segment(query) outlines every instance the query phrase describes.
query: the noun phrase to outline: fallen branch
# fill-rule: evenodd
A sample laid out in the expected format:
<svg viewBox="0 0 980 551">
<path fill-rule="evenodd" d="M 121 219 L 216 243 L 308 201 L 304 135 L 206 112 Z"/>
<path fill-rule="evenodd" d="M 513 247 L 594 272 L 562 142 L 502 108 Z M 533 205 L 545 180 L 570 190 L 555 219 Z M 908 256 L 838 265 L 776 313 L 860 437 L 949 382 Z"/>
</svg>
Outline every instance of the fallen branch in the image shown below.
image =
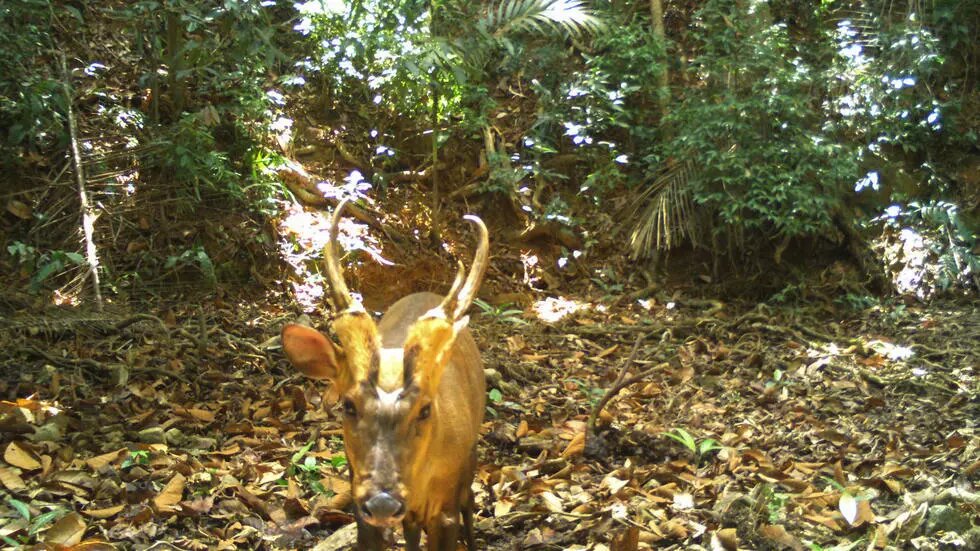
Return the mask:
<svg viewBox="0 0 980 551">
<path fill-rule="evenodd" d="M 73 105 L 73 96 L 70 84 L 70 75 L 64 53 L 61 53 L 61 63 L 64 79 L 62 83 L 66 104 L 66 116 L 68 124 L 70 143 L 70 147 L 80 202 L 80 207 L 84 240 L 86 247 L 86 258 L 88 273 L 94 293 L 97 311 L 102 312 L 104 308 L 100 285 L 98 269 L 99 265 L 97 250 L 94 240 L 94 226 L 97 215 L 89 199 L 79 145 L 79 140 Z"/>
<path fill-rule="evenodd" d="M 645 370 L 627 379 L 626 375 L 631 367 L 635 362 L 642 341 L 646 338 L 647 334 L 643 334 L 638 336 L 629 356 L 613 384 L 605 393 L 593 409 L 589 417 L 587 427 L 587 438 L 590 438 L 594 432 L 599 415 L 609 401 L 617 395 L 623 389 L 643 379 L 654 372 L 660 369 L 663 363 Z"/>
</svg>

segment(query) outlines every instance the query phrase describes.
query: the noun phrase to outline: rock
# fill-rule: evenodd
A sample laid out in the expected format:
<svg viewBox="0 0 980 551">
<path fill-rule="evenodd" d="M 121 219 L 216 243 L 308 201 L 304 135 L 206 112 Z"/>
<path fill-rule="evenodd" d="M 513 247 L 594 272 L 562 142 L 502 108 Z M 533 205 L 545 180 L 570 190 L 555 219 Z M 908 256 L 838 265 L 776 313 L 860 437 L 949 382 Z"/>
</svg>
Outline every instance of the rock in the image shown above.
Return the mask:
<svg viewBox="0 0 980 551">
<path fill-rule="evenodd" d="M 928 512 L 925 527 L 925 534 L 932 535 L 941 532 L 948 532 L 960 534 L 965 533 L 971 529 L 971 522 L 969 518 L 960 511 L 957 507 L 949 505 L 933 505 Z"/>
<path fill-rule="evenodd" d="M 163 428 L 159 426 L 155 426 L 139 431 L 138 437 L 141 442 L 151 444 L 163 444 L 166 440 L 165 434 Z"/>
<path fill-rule="evenodd" d="M 349 549 L 356 543 L 357 535 L 357 528 L 356 523 L 351 523 L 337 530 L 326 539 L 322 541 L 314 547 L 313 551 L 337 551 Z"/>
</svg>

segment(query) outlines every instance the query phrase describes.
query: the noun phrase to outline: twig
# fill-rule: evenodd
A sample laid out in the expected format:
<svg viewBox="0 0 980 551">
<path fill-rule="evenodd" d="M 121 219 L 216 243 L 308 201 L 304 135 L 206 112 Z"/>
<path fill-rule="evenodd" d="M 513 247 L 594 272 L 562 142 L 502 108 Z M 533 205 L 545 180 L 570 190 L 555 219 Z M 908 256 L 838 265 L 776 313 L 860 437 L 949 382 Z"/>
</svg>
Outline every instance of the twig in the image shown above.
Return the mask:
<svg viewBox="0 0 980 551">
<path fill-rule="evenodd" d="M 606 392 L 594 408 L 590 414 L 587 427 L 590 431 L 594 431 L 597 420 L 600 413 L 609 401 L 621 391 L 625 387 L 641 379 L 658 367 L 651 368 L 642 372 L 638 375 L 627 379 L 626 374 L 635 361 L 641 344 L 647 335 L 646 333 L 638 336 L 628 358 L 624 364 L 614 383 Z"/>
</svg>

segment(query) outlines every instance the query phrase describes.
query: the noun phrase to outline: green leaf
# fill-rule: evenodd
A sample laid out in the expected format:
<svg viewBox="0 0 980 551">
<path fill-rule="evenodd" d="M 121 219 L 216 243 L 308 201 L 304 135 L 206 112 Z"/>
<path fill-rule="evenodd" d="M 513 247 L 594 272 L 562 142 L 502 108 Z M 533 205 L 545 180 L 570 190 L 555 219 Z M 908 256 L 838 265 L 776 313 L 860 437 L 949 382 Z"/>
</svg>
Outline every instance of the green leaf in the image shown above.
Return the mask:
<svg viewBox="0 0 980 551">
<path fill-rule="evenodd" d="M 25 520 L 30 520 L 31 516 L 29 506 L 25 503 L 21 501 L 17 500 L 13 498 L 8 498 L 7 501 Z"/>
<path fill-rule="evenodd" d="M 488 393 L 488 397 L 491 402 L 495 403 L 499 403 L 502 399 L 502 392 L 496 388 L 492 388 Z"/>
<path fill-rule="evenodd" d="M 291 456 L 291 463 L 298 464 L 303 457 L 308 453 L 313 446 L 315 442 L 310 441 L 299 450 Z"/>
<path fill-rule="evenodd" d="M 28 531 L 31 536 L 35 534 L 57 519 L 65 514 L 66 510 L 61 508 L 55 508 L 34 518 Z"/>
</svg>

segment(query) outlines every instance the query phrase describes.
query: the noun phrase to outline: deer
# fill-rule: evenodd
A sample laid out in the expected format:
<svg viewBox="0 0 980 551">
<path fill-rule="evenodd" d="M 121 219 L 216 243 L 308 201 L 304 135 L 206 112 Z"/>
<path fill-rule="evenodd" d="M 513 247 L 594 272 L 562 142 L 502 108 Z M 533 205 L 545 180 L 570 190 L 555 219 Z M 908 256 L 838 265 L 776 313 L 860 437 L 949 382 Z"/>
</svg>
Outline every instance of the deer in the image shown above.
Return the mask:
<svg viewBox="0 0 980 551">
<path fill-rule="evenodd" d="M 487 228 L 479 218 L 470 214 L 463 218 L 477 226 L 478 240 L 472 264 L 468 274 L 459 260 L 457 275 L 446 297 L 423 291 L 405 296 L 390 306 L 377 324 L 348 289 L 336 254 L 338 223 L 347 201 L 341 202 L 332 214 L 324 256 L 326 278 L 336 312 L 332 327 L 340 345 L 316 329 L 288 323 L 281 331 L 282 348 L 290 363 L 306 377 L 331 381 L 340 397 L 344 445 L 349 468 L 359 551 L 383 550 L 389 529 L 402 525 L 407 551 L 419 551 L 422 531 L 426 533 L 428 551 L 455 551 L 461 532 L 468 550 L 476 551 L 473 521 L 475 502 L 471 486 L 477 464 L 477 444 L 485 410 L 486 384 L 479 350 L 467 326 L 467 314 L 488 266 L 489 240 Z"/>
</svg>

